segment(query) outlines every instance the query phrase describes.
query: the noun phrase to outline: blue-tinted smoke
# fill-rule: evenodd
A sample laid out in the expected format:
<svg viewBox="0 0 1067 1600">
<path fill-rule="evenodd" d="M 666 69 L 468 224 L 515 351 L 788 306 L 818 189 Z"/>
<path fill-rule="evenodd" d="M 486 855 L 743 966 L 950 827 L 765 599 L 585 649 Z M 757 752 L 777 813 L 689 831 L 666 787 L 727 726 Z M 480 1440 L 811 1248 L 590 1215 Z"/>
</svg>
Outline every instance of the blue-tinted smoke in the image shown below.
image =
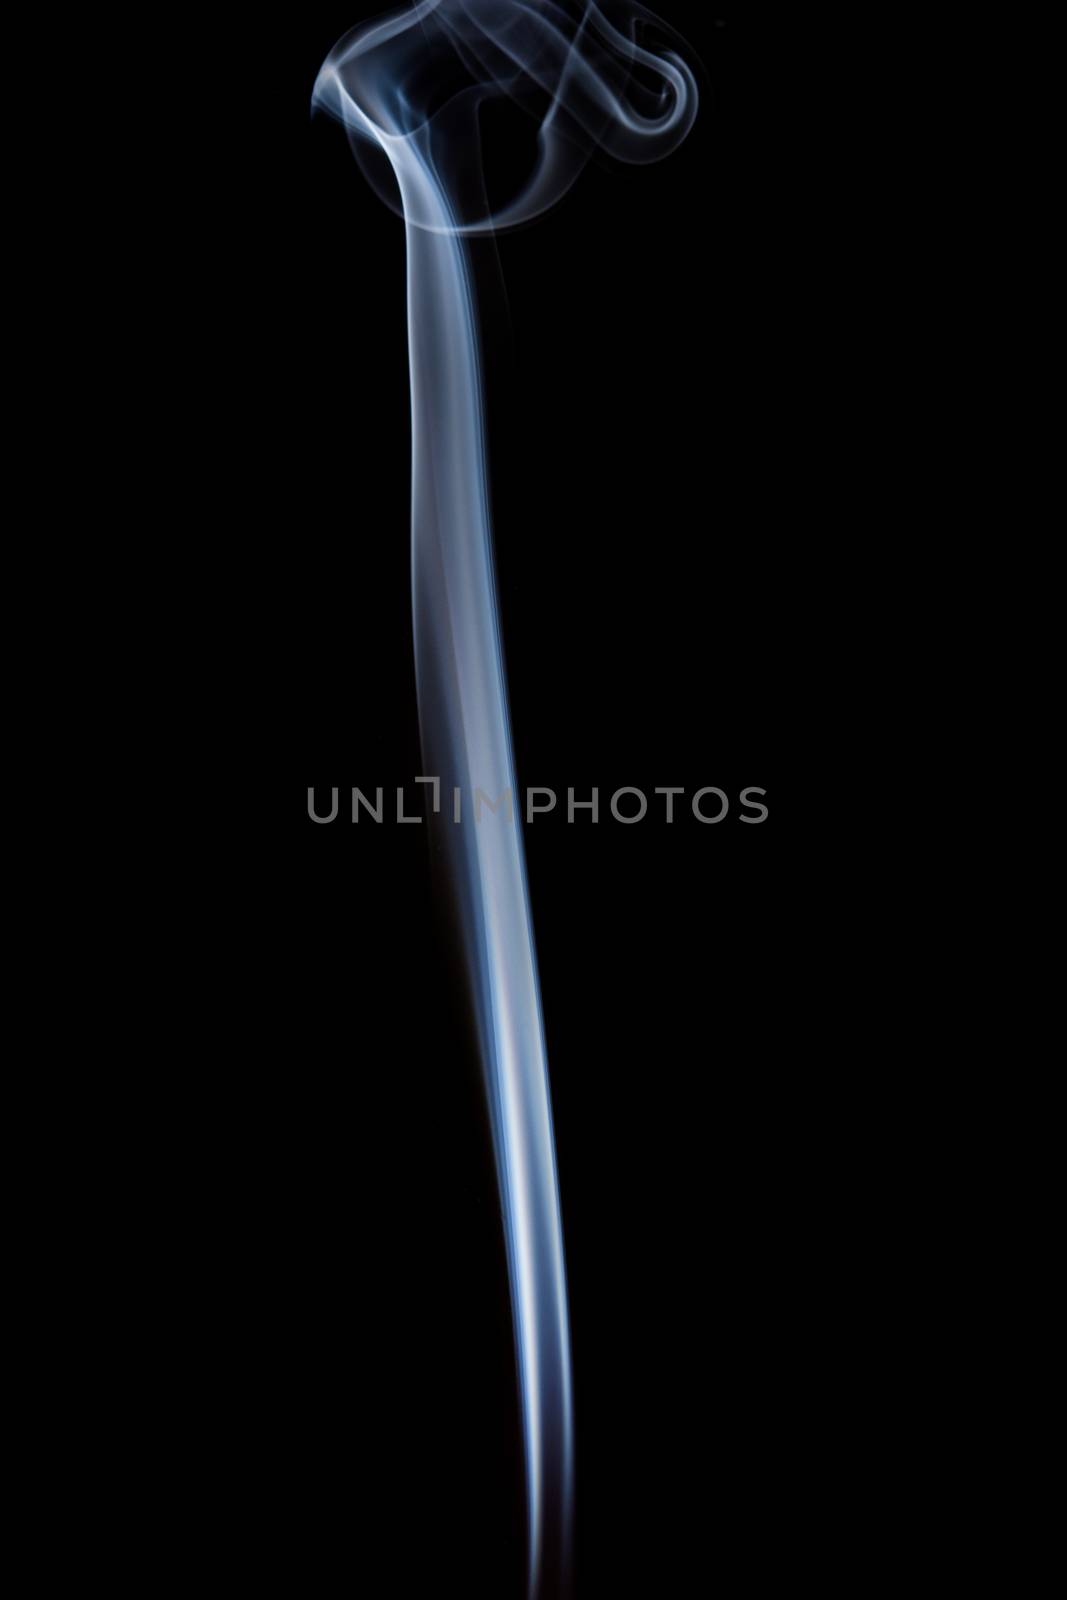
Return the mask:
<svg viewBox="0 0 1067 1600">
<path fill-rule="evenodd" d="M 565 1588 L 573 1476 L 572 1398 L 564 1251 L 542 1016 L 519 819 L 469 807 L 458 828 L 449 816 L 453 788 L 494 799 L 516 789 L 490 539 L 478 333 L 465 237 L 527 221 L 561 198 L 597 145 L 629 161 L 649 161 L 677 146 L 692 124 L 698 99 L 692 73 L 669 43 L 655 51 L 639 42 L 654 22 L 638 5 L 547 0 L 425 0 L 346 36 L 324 62 L 314 100 L 341 120 L 370 179 L 405 218 L 412 429 L 412 576 L 420 726 L 426 770 L 440 776 L 448 825 L 439 834 L 458 906 L 480 1042 L 504 1218 L 525 1448 L 531 1594 L 556 1595 Z M 491 210 L 482 177 L 479 106 L 501 94 L 537 121 L 534 161 L 509 198 Z M 382 156 L 396 187 L 383 181 Z"/>
</svg>

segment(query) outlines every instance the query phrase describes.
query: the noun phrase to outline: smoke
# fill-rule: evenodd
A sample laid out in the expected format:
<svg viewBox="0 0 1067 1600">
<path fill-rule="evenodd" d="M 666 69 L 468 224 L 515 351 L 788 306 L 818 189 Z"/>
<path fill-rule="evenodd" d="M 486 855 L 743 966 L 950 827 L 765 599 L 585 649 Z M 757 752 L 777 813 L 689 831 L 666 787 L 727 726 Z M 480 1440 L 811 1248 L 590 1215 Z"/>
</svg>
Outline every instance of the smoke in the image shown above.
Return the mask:
<svg viewBox="0 0 1067 1600">
<path fill-rule="evenodd" d="M 565 195 L 597 146 L 623 161 L 644 163 L 658 159 L 680 144 L 695 119 L 698 98 L 693 74 L 678 51 L 676 35 L 638 4 L 588 0 L 422 0 L 411 8 L 354 31 L 337 45 L 322 67 L 314 92 L 314 102 L 339 118 L 349 130 L 357 157 L 384 200 L 396 209 L 396 196 L 371 152 L 385 156 L 400 187 L 402 212 L 409 227 L 467 235 L 502 230 L 538 216 Z M 487 100 L 504 97 L 536 127 L 536 153 L 531 169 L 518 181 L 514 194 L 490 211 L 482 179 L 480 112 Z M 430 175 L 439 194 L 434 201 L 404 179 L 418 167 Z M 658 41 L 654 50 L 639 42 L 649 33 Z"/>
<path fill-rule="evenodd" d="M 342 121 L 368 179 L 405 221 L 412 428 L 412 575 L 417 689 L 425 770 L 439 775 L 444 806 L 455 789 L 492 798 L 516 788 L 492 558 L 477 321 L 465 238 L 529 222 L 565 195 L 596 147 L 627 161 L 650 161 L 674 149 L 691 127 L 697 108 L 696 84 L 672 34 L 638 5 L 557 0 L 424 0 L 359 29 L 338 43 L 320 70 L 313 101 Z M 573 1418 L 564 1250 L 543 1025 L 520 824 L 504 814 L 484 816 L 479 825 L 469 813 L 437 834 L 459 910 L 492 1128 L 507 1252 L 525 1452 L 530 1596 L 562 1595 L 567 1583 L 573 1484 Z M 483 108 L 490 98 L 502 99 L 531 125 L 530 162 L 507 196 L 490 205 L 482 162 Z"/>
</svg>

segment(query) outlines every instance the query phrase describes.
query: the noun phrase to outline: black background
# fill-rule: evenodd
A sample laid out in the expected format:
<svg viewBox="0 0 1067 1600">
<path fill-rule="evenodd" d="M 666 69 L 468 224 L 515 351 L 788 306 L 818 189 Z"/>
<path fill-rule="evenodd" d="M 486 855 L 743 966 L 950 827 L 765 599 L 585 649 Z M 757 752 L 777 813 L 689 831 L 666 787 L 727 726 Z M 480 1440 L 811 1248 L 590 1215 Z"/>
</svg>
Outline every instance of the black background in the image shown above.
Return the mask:
<svg viewBox="0 0 1067 1600">
<path fill-rule="evenodd" d="M 838 779 L 826 748 L 828 639 L 842 572 L 833 524 L 841 396 L 828 393 L 826 309 L 840 289 L 843 195 L 825 196 L 801 36 L 758 36 L 724 9 L 662 1 L 699 60 L 701 111 L 689 140 L 664 162 L 639 170 L 596 159 L 556 212 L 498 242 L 500 277 L 481 246 L 496 558 L 519 784 L 601 789 L 602 823 L 544 820 L 525 833 L 552 1084 L 573 1326 L 577 1467 L 575 1594 L 689 1595 L 725 1574 L 728 1593 L 758 1592 L 801 1566 L 831 1577 L 849 1478 L 849 1410 L 829 1402 L 849 1357 L 839 1295 L 851 1253 L 827 1169 L 848 1090 L 824 1049 L 835 958 L 825 942 L 817 820 Z M 427 829 L 347 823 L 344 791 L 394 787 L 420 772 L 410 612 L 404 230 L 363 180 L 338 126 L 308 113 L 315 72 L 338 36 L 377 7 L 354 0 L 260 23 L 230 87 L 233 124 L 200 261 L 241 472 L 233 508 L 247 541 L 248 607 L 261 642 L 248 664 L 250 702 L 270 701 L 260 774 L 233 817 L 243 845 L 257 838 L 279 944 L 260 1000 L 268 1024 L 235 1187 L 249 1198 L 234 1244 L 245 1265 L 218 1276 L 234 1333 L 232 1438 L 221 1423 L 251 1561 L 303 1589 L 512 1598 L 522 1594 L 525 1534 L 511 1330 L 495 1179 L 456 943 L 431 882 Z M 721 786 L 735 801 L 721 825 L 616 824 L 606 799 L 622 785 Z M 315 827 L 305 810 L 307 786 L 342 789 L 340 821 Z M 744 826 L 736 799 L 746 784 L 766 788 L 767 824 Z"/>
</svg>

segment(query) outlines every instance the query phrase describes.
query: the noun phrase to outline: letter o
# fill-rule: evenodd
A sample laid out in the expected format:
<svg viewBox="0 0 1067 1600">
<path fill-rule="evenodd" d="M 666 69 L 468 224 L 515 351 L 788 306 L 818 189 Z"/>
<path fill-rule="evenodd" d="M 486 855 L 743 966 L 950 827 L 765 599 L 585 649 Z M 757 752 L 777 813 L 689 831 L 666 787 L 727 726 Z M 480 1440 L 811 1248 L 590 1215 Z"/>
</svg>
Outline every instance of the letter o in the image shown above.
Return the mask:
<svg viewBox="0 0 1067 1600">
<path fill-rule="evenodd" d="M 705 787 L 694 794 L 692 804 L 693 812 L 698 821 L 707 824 L 715 824 L 724 819 L 729 810 L 729 799 L 724 791 L 715 787 Z M 699 803 L 702 796 L 713 793 L 722 799 L 722 809 L 716 817 L 707 817 L 701 812 Z"/>
<path fill-rule="evenodd" d="M 641 790 L 631 787 L 624 787 L 617 791 L 611 798 L 610 807 L 612 814 L 617 821 L 627 825 L 638 822 L 647 814 L 648 802 Z M 628 818 L 620 813 L 616 804 L 621 795 L 635 794 L 640 800 L 641 808 L 637 815 Z"/>
</svg>

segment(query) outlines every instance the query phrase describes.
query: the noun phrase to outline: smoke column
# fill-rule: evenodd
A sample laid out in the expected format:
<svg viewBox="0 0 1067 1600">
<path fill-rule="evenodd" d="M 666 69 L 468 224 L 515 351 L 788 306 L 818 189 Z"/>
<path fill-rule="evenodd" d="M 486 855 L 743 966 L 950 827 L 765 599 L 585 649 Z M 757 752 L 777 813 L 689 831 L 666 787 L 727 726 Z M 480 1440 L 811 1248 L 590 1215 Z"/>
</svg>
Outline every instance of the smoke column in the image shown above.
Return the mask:
<svg viewBox="0 0 1067 1600">
<path fill-rule="evenodd" d="M 492 801 L 516 788 L 493 565 L 486 475 L 480 349 L 466 239 L 536 217 L 565 194 L 597 145 L 630 162 L 653 160 L 678 145 L 696 116 L 696 84 L 669 32 L 638 5 L 548 0 L 423 0 L 346 36 L 327 57 L 315 86 L 314 102 L 344 123 L 361 166 L 386 203 L 402 212 L 406 228 L 408 333 L 412 418 L 412 577 L 417 688 L 424 770 L 441 778 L 439 833 L 459 914 L 489 1108 L 505 1234 L 524 1442 L 531 1600 L 561 1595 L 567 1589 L 573 1486 L 573 1428 L 566 1278 L 546 1056 L 520 821 L 486 807 L 477 821 L 471 799 L 479 789 Z M 507 202 L 490 211 L 481 175 L 479 106 L 501 94 L 537 121 L 534 165 Z M 456 787 L 468 809 L 457 826 L 451 808 Z"/>
</svg>

